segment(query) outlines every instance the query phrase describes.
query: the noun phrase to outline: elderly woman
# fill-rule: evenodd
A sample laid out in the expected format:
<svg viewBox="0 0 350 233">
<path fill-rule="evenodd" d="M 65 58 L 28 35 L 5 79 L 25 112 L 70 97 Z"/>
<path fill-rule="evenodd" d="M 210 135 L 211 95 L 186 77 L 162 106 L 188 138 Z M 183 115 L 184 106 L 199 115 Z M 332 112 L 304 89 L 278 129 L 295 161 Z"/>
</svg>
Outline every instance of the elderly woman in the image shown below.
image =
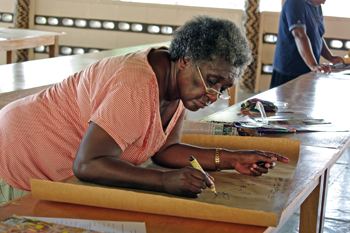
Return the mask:
<svg viewBox="0 0 350 233">
<path fill-rule="evenodd" d="M 58 181 L 73 175 L 82 180 L 104 185 L 159 191 L 181 196 L 196 197 L 207 187 L 214 187 L 212 177 L 189 166 L 189 157 L 194 155 L 205 170 L 234 169 L 243 174 L 260 175 L 267 172 L 275 161 L 288 162 L 287 158 L 274 153 L 261 151 L 232 151 L 200 148 L 180 143 L 181 132 L 185 109 L 196 111 L 209 105 L 221 97 L 229 96 L 228 90 L 241 75 L 252 59 L 249 44 L 239 27 L 230 20 L 203 16 L 199 16 L 189 21 L 175 32 L 170 48 L 151 48 L 120 56 L 108 57 L 90 65 L 84 70 L 69 77 L 63 81 L 42 92 L 8 105 L 0 111 L 0 152 L 0 176 L 10 185 L 21 190 L 30 190 L 29 178 Z M 150 157 L 155 164 L 175 169 L 168 171 L 161 171 L 138 167 Z M 258 161 L 266 161 L 266 166 L 256 166 Z"/>
</svg>

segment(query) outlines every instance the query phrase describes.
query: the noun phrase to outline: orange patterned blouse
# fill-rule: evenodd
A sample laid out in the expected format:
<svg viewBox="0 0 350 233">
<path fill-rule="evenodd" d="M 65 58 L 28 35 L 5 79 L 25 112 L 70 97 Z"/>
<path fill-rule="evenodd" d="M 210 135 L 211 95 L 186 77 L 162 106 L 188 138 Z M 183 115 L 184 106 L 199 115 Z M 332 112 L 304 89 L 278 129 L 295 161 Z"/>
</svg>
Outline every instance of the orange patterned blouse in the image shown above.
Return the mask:
<svg viewBox="0 0 350 233">
<path fill-rule="evenodd" d="M 4 107 L 0 112 L 0 175 L 9 185 L 22 190 L 30 191 L 29 179 L 37 179 L 57 181 L 73 175 L 72 165 L 82 138 L 91 121 L 97 124 L 102 128 L 113 138 L 123 151 L 120 158 L 135 165 L 139 165 L 152 156 L 164 143 L 176 123 L 184 108 L 181 101 L 171 121 L 165 130 L 163 130 L 159 108 L 159 91 L 156 76 L 146 57 L 152 48 L 139 51 L 119 56 L 105 58 L 90 65 L 85 69 L 71 76 L 50 88 L 39 93 L 16 101 Z"/>
</svg>

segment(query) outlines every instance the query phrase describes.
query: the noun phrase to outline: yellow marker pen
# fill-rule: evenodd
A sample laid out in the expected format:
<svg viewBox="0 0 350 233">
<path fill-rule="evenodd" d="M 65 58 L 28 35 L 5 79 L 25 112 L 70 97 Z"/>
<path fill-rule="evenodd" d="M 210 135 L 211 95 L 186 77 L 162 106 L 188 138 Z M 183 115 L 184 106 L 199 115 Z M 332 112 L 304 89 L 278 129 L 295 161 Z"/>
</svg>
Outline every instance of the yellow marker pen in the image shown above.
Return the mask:
<svg viewBox="0 0 350 233">
<path fill-rule="evenodd" d="M 189 159 L 192 166 L 196 169 L 201 171 L 205 174 L 204 170 L 202 168 L 196 159 L 195 159 L 192 155 Z M 214 188 L 208 188 L 215 193 L 216 196 L 217 194 L 216 189 Z"/>
</svg>

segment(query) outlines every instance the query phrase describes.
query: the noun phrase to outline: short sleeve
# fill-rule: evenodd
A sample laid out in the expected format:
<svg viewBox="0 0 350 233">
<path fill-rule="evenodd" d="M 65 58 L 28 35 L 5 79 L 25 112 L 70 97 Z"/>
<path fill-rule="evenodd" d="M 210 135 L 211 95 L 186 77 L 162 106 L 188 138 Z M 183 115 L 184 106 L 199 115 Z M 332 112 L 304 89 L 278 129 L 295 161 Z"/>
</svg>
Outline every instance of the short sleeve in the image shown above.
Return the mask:
<svg viewBox="0 0 350 233">
<path fill-rule="evenodd" d="M 288 27 L 288 30 L 291 31 L 296 28 L 305 28 L 306 30 L 306 10 L 304 0 L 300 1 L 286 1 L 285 3 L 286 5 L 284 6 L 286 10 L 285 11 L 285 15 Z"/>
<path fill-rule="evenodd" d="M 144 135 L 145 134 L 154 114 L 152 114 L 151 109 L 156 109 L 154 95 L 151 91 L 154 87 L 154 81 L 151 81 L 146 84 L 144 88 L 130 88 L 132 86 L 124 85 L 113 86 L 108 92 L 93 103 L 92 108 L 92 114 L 89 121 L 97 124 L 107 132 L 115 141 L 119 145 L 123 151 L 132 144 L 137 147 L 142 147 Z"/>
</svg>

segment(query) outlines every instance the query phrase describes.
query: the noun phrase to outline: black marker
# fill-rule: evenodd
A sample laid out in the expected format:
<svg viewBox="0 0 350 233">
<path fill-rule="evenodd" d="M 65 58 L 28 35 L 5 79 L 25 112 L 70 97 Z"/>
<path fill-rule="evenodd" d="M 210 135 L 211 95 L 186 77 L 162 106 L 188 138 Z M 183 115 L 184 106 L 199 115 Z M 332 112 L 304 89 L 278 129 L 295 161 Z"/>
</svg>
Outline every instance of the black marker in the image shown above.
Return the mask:
<svg viewBox="0 0 350 233">
<path fill-rule="evenodd" d="M 267 162 L 260 161 L 260 162 L 255 163 L 259 166 L 264 167 L 265 167 L 265 165 Z M 272 166 L 275 166 L 275 162 L 274 163 L 273 161 Z"/>
<path fill-rule="evenodd" d="M 266 163 L 266 162 L 261 161 L 256 163 L 258 166 L 264 167 Z"/>
</svg>

